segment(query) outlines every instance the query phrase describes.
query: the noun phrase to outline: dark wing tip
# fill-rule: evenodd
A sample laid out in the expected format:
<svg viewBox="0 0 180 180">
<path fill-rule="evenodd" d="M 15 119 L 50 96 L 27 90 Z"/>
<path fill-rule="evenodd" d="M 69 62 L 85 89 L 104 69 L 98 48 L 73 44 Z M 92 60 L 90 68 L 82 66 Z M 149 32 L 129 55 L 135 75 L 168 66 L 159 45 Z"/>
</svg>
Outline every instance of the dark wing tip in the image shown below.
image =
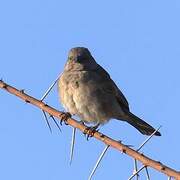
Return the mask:
<svg viewBox="0 0 180 180">
<path fill-rule="evenodd" d="M 157 136 L 161 136 L 161 134 L 158 130 L 155 134 Z"/>
</svg>

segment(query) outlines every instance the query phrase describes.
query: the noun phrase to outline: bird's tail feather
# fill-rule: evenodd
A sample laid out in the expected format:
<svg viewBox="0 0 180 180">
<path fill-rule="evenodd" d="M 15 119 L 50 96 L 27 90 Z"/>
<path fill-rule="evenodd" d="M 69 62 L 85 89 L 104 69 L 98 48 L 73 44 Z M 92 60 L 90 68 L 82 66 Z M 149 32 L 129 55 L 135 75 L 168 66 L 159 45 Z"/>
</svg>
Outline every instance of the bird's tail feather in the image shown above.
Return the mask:
<svg viewBox="0 0 180 180">
<path fill-rule="evenodd" d="M 143 134 L 146 135 L 151 135 L 155 130 L 153 127 L 138 117 L 133 114 L 134 113 L 129 112 L 128 114 L 128 118 L 125 120 L 134 127 Z M 157 136 L 161 136 L 160 132 L 157 131 L 155 134 Z"/>
</svg>

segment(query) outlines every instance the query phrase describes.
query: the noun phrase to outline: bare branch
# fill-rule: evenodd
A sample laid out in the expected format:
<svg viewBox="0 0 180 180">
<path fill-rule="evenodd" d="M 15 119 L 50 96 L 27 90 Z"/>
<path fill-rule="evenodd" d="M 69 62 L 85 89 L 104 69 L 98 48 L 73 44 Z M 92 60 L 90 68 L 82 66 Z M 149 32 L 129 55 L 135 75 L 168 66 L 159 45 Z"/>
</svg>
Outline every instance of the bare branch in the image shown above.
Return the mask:
<svg viewBox="0 0 180 180">
<path fill-rule="evenodd" d="M 180 180 L 180 172 L 177 171 L 171 168 L 164 165 L 160 162 L 154 160 L 130 148 L 123 144 L 118 141 L 114 140 L 111 138 L 99 132 L 95 132 L 93 137 L 118 150 L 124 153 L 141 162 L 145 167 L 148 166 L 153 168 L 160 172 L 161 172 L 171 177 L 173 177 L 179 180 Z M 19 90 L 5 83 L 1 80 L 0 83 L 0 88 L 1 88 L 9 92 L 10 93 L 15 95 L 22 99 L 26 102 L 34 105 L 57 118 L 61 120 L 66 120 L 67 123 L 72 126 L 78 129 L 83 132 L 87 129 L 87 127 L 81 123 L 80 123 L 72 118 L 69 117 L 65 119 L 66 118 L 64 118 L 66 114 L 55 109 L 51 107 L 37 99 L 33 97 L 28 95 L 22 91 Z"/>
</svg>

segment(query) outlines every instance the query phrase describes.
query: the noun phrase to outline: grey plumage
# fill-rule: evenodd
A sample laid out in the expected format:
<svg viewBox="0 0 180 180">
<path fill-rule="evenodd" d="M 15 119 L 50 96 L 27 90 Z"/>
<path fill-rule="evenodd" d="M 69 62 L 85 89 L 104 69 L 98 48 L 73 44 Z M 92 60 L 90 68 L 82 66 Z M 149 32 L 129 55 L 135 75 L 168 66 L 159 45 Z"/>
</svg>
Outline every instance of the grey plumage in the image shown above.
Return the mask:
<svg viewBox="0 0 180 180">
<path fill-rule="evenodd" d="M 128 122 L 143 134 L 147 135 L 151 135 L 155 130 L 154 128 L 130 112 L 128 102 L 123 94 L 110 77 L 108 73 L 98 64 L 96 62 L 87 48 L 81 47 L 77 47 L 71 49 L 69 53 L 68 58 L 63 72 L 58 82 L 58 88 L 61 102 L 67 111 L 74 115 L 78 115 L 81 119 L 83 121 L 87 123 L 102 124 L 106 123 L 111 119 L 116 119 Z M 161 134 L 157 131 L 155 135 L 160 136 Z"/>
</svg>

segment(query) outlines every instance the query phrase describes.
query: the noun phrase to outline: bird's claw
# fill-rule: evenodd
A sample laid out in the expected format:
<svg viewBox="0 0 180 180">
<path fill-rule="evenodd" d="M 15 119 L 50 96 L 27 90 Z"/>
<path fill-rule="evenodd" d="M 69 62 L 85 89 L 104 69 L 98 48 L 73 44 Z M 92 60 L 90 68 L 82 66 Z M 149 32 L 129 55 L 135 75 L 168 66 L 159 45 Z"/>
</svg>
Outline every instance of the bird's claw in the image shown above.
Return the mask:
<svg viewBox="0 0 180 180">
<path fill-rule="evenodd" d="M 85 130 L 83 132 L 84 136 L 85 135 L 87 140 L 89 140 L 89 138 L 94 136 L 94 133 L 100 131 L 96 128 L 99 128 L 96 126 L 93 126 L 85 128 Z"/>
<path fill-rule="evenodd" d="M 61 118 L 60 122 L 61 126 L 64 121 L 65 125 L 68 125 L 67 121 L 70 117 L 71 119 L 71 114 L 68 112 L 66 112 L 62 114 L 61 117 Z"/>
</svg>

